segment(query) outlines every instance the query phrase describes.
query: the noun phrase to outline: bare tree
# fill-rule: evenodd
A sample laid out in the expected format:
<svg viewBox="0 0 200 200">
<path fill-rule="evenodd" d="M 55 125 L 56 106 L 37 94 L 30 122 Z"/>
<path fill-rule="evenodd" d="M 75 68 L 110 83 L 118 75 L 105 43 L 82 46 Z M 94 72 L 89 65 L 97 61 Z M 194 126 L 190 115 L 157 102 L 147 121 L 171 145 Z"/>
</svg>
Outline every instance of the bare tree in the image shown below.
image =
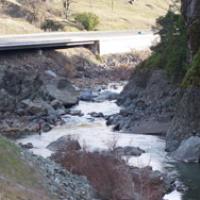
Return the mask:
<svg viewBox="0 0 200 200">
<path fill-rule="evenodd" d="M 70 15 L 71 7 L 72 3 L 76 2 L 73 0 L 62 0 L 63 8 L 64 13 L 63 11 L 64 14 L 66 19 L 68 19 L 69 15 Z"/>
</svg>

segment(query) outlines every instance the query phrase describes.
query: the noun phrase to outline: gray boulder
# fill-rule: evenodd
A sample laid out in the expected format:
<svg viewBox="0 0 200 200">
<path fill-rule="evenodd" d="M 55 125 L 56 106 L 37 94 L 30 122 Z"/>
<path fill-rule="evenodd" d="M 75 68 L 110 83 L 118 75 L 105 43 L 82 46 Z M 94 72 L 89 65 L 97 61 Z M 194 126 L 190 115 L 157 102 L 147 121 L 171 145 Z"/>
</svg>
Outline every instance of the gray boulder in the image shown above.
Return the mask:
<svg viewBox="0 0 200 200">
<path fill-rule="evenodd" d="M 32 115 L 36 115 L 40 114 L 38 115 L 56 114 L 56 112 L 52 106 L 46 102 L 40 99 L 37 99 L 33 101 L 29 100 L 31 99 L 26 99 L 21 102 L 21 105 L 27 113 Z"/>
<path fill-rule="evenodd" d="M 69 112 L 67 114 L 74 116 L 81 116 L 79 117 L 83 116 L 84 116 L 84 115 L 81 110 L 69 110 Z"/>
<path fill-rule="evenodd" d="M 34 147 L 32 143 L 29 143 L 25 144 L 19 143 L 19 144 L 22 148 L 29 149 L 33 149 Z"/>
<path fill-rule="evenodd" d="M 93 101 L 95 97 L 96 99 L 97 95 L 93 93 L 94 92 L 90 89 L 86 89 L 80 92 L 80 96 L 79 99 L 83 101 Z"/>
<path fill-rule="evenodd" d="M 113 100 L 116 100 L 119 94 L 114 92 L 109 91 L 105 91 L 101 93 L 100 94 L 96 99 L 95 97 L 95 101 L 100 101 L 111 100 L 109 101 Z"/>
<path fill-rule="evenodd" d="M 172 157 L 177 160 L 180 161 L 188 163 L 190 162 L 193 163 L 198 163 L 200 160 L 200 137 L 194 136 L 191 137 L 183 141 L 182 142 L 176 151 L 172 153 Z"/>
<path fill-rule="evenodd" d="M 70 137 L 72 136 L 64 136 L 62 137 L 48 145 L 47 148 L 52 151 L 76 151 L 81 149 L 81 147 L 78 141 L 72 138 Z"/>
<path fill-rule="evenodd" d="M 115 148 L 114 152 L 118 154 L 118 155 L 125 156 L 142 156 L 140 155 L 146 152 L 138 147 L 135 147 L 127 146 L 125 147 L 119 147 Z"/>
<path fill-rule="evenodd" d="M 96 118 L 103 118 L 104 116 L 104 114 L 100 112 L 98 112 L 100 113 L 93 112 L 89 113 L 90 116 Z"/>
<path fill-rule="evenodd" d="M 49 98 L 55 99 L 63 103 L 64 106 L 69 107 L 78 103 L 79 93 L 72 85 L 67 79 L 57 79 L 54 81 L 51 82 L 53 83 L 46 84 L 46 87 L 47 95 L 51 97 Z"/>
</svg>

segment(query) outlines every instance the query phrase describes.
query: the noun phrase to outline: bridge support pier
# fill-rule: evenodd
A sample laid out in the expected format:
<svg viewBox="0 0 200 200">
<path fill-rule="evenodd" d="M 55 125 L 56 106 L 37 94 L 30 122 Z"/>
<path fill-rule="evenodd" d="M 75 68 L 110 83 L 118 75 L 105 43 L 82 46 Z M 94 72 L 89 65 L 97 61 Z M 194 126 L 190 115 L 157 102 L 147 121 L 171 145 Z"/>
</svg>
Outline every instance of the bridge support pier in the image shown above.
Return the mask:
<svg viewBox="0 0 200 200">
<path fill-rule="evenodd" d="M 95 41 L 94 44 L 86 46 L 86 48 L 87 48 L 93 53 L 98 56 L 100 55 L 100 42 L 99 41 Z"/>
</svg>

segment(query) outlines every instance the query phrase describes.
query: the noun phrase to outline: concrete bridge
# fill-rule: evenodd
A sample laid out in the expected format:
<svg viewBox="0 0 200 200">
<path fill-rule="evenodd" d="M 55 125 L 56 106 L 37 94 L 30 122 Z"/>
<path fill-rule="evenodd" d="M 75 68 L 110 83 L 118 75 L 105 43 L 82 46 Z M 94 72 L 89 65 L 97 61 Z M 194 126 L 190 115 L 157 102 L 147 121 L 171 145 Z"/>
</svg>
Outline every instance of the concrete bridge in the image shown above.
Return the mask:
<svg viewBox="0 0 200 200">
<path fill-rule="evenodd" d="M 68 32 L 70 33 L 64 32 L 40 33 L 34 34 L 14 35 L 10 35 L 0 36 L 0 51 L 11 51 L 33 49 L 59 49 L 79 47 L 85 47 L 90 49 L 96 54 L 102 55 L 112 53 L 121 53 L 128 52 L 132 50 L 142 50 L 147 48 L 151 46 L 152 42 L 158 37 L 151 32 L 144 32 L 122 31 L 117 32 Z"/>
</svg>

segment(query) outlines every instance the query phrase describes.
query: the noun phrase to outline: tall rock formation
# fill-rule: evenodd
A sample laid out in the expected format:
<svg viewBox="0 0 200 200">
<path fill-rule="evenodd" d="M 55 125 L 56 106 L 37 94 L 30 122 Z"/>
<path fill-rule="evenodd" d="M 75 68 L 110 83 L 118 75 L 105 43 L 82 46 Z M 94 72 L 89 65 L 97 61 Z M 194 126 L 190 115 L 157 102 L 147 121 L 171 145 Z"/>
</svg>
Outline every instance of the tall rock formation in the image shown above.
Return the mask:
<svg viewBox="0 0 200 200">
<path fill-rule="evenodd" d="M 200 1 L 198 0 L 182 0 L 182 14 L 184 17 L 186 23 L 188 36 L 188 46 L 190 50 L 191 56 L 191 58 L 196 54 L 200 46 Z"/>
<path fill-rule="evenodd" d="M 182 97 L 177 105 L 177 110 L 175 116 L 167 133 L 167 143 L 166 147 L 168 151 L 175 151 L 182 141 L 188 138 L 193 135 L 197 135 L 200 136 L 200 88 L 192 86 L 182 92 Z M 189 54 L 189 62 L 191 63 L 199 50 L 200 46 L 200 0 L 182 0 L 182 14 L 185 20 L 187 31 L 188 42 Z"/>
</svg>

